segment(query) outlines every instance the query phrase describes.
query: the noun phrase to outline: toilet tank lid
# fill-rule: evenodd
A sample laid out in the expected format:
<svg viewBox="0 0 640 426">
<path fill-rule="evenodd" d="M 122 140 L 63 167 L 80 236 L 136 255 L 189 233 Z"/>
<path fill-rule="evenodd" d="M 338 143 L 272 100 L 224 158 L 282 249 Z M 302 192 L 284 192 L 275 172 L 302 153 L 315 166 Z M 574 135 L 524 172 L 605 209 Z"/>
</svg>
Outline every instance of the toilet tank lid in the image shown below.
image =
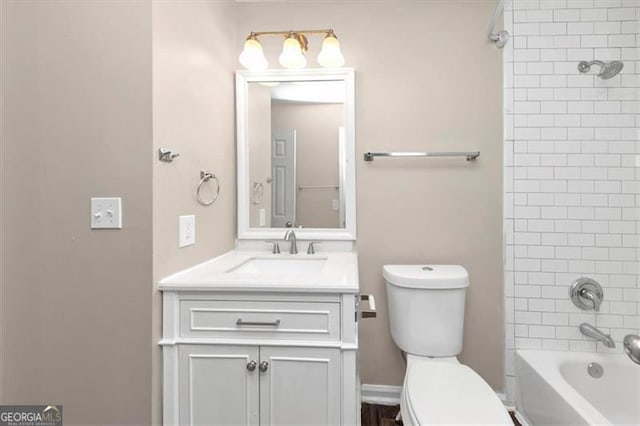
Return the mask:
<svg viewBox="0 0 640 426">
<path fill-rule="evenodd" d="M 449 289 L 464 288 L 469 286 L 469 276 L 467 270 L 463 267 L 459 265 L 426 265 L 384 265 L 383 270 L 383 276 L 388 283 L 400 287 L 416 288 L 435 289 Z"/>
</svg>

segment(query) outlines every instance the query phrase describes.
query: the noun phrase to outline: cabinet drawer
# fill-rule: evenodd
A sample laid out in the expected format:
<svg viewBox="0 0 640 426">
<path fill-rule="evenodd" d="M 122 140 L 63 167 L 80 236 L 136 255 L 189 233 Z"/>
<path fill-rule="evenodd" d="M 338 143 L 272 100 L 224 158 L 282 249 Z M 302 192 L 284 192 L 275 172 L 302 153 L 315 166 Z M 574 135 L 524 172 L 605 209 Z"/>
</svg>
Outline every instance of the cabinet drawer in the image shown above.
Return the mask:
<svg viewBox="0 0 640 426">
<path fill-rule="evenodd" d="M 180 333 L 182 337 L 223 338 L 231 339 L 238 338 L 246 338 L 296 340 L 313 340 L 328 341 L 340 339 L 340 304 L 327 302 L 246 301 L 230 300 L 181 300 L 180 305 Z"/>
</svg>

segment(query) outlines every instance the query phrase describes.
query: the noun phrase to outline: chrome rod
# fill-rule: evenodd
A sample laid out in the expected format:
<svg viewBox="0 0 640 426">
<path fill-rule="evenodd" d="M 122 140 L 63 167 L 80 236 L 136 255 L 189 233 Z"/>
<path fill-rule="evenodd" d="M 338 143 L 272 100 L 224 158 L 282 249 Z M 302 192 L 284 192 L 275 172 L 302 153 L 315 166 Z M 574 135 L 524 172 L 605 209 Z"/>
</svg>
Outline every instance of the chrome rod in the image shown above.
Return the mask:
<svg viewBox="0 0 640 426">
<path fill-rule="evenodd" d="M 490 21 L 487 31 L 488 38 L 496 43 L 496 47 L 503 48 L 509 38 L 509 34 L 506 30 L 496 31 L 495 27 L 496 27 L 498 19 L 500 15 L 504 10 L 504 0 L 499 0 L 499 1 Z"/>
<path fill-rule="evenodd" d="M 311 185 L 299 185 L 298 188 L 300 190 L 314 190 L 335 189 L 339 189 L 339 185 L 319 185 L 315 186 Z"/>
<path fill-rule="evenodd" d="M 364 153 L 364 161 L 373 161 L 374 157 L 466 157 L 467 161 L 475 160 L 480 154 L 479 150 L 472 152 L 368 152 Z"/>
</svg>

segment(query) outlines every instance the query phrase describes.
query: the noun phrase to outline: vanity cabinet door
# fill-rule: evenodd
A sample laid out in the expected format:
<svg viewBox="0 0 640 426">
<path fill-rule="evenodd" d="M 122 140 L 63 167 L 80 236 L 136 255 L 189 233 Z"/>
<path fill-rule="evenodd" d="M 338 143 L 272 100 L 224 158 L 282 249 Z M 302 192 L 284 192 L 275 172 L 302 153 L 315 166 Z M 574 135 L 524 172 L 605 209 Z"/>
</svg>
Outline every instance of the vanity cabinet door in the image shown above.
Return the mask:
<svg viewBox="0 0 640 426">
<path fill-rule="evenodd" d="M 253 346 L 209 345 L 181 345 L 179 349 L 179 416 L 181 425 L 259 425 L 259 401 L 258 397 L 259 371 L 257 367 L 259 360 L 259 349 Z"/>
<path fill-rule="evenodd" d="M 261 371 L 260 376 L 260 425 L 341 425 L 341 349 L 289 347 L 268 347 L 262 346 L 260 350 Z"/>
</svg>

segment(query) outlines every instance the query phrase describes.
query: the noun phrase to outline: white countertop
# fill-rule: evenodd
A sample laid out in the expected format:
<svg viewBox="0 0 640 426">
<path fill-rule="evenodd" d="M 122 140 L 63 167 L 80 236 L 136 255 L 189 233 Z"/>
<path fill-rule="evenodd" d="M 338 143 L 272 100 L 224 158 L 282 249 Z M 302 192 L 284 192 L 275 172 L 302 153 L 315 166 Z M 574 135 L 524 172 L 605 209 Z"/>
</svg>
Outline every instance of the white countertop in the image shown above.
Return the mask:
<svg viewBox="0 0 640 426">
<path fill-rule="evenodd" d="M 163 291 L 252 291 L 275 292 L 321 292 L 358 293 L 359 289 L 357 254 L 353 252 L 322 252 L 312 255 L 301 253 L 295 255 L 287 254 L 272 254 L 262 251 L 253 251 L 233 250 L 220 256 L 174 274 L 161 280 L 158 288 Z M 281 271 L 257 274 L 257 273 L 238 272 L 231 270 L 253 258 L 268 259 L 272 258 L 281 259 L 300 259 L 327 258 L 326 262 L 321 271 L 311 274 L 289 274 L 285 268 Z"/>
</svg>

